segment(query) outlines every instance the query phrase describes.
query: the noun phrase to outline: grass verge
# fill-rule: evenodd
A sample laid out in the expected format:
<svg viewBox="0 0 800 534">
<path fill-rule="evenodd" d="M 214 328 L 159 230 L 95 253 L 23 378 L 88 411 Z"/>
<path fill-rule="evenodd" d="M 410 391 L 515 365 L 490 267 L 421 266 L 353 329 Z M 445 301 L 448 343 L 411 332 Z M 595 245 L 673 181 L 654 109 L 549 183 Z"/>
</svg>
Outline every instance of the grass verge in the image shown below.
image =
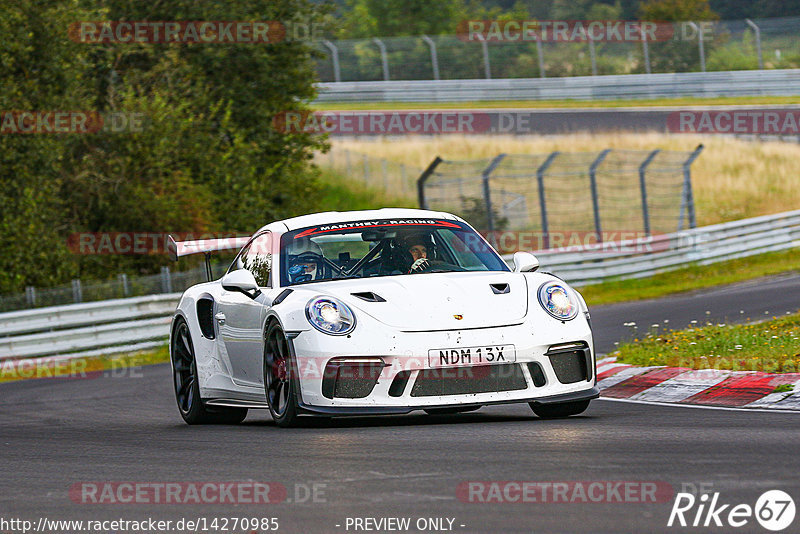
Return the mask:
<svg viewBox="0 0 800 534">
<path fill-rule="evenodd" d="M 653 325 L 644 337 L 622 345 L 616 353 L 618 362 L 634 365 L 684 367 L 695 369 L 719 369 L 787 373 L 800 371 L 800 313 L 763 322 L 734 325 L 718 324 L 679 330 L 661 329 L 661 325 Z"/>
<path fill-rule="evenodd" d="M 378 110 L 463 109 L 492 109 L 499 108 L 522 109 L 569 108 L 596 108 L 694 106 L 753 105 L 772 105 L 797 104 L 797 97 L 765 96 L 747 97 L 685 98 L 639 99 L 603 101 L 559 100 L 477 101 L 463 102 L 381 102 L 377 103 L 361 102 L 316 102 L 311 106 L 317 110 Z"/>
<path fill-rule="evenodd" d="M 415 199 L 393 197 L 380 190 L 369 188 L 362 183 L 351 180 L 347 180 L 342 176 L 322 166 L 319 187 L 321 200 L 318 206 L 318 212 L 377 209 L 383 207 L 395 207 L 416 208 L 417 204 Z"/>
<path fill-rule="evenodd" d="M 57 361 L 51 358 L 42 358 L 34 361 L 16 362 L 10 360 L 0 363 L 0 383 L 37 378 L 62 379 L 91 379 L 106 375 L 115 376 L 129 376 L 130 370 L 142 366 L 169 362 L 169 354 L 167 344 L 155 350 L 123 354 L 105 355 Z"/>
<path fill-rule="evenodd" d="M 796 271 L 800 271 L 800 249 L 795 248 L 784 251 L 767 253 L 703 266 L 695 265 L 645 278 L 613 281 L 581 287 L 580 291 L 589 306 L 656 298 L 674 294 L 744 281 L 761 277 Z"/>
</svg>

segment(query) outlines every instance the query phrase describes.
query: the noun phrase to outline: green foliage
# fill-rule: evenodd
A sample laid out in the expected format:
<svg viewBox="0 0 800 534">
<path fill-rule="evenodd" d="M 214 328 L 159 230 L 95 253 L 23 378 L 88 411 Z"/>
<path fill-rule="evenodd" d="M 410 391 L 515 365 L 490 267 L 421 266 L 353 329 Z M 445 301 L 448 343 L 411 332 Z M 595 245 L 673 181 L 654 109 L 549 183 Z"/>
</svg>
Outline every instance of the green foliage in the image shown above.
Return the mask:
<svg viewBox="0 0 800 534">
<path fill-rule="evenodd" d="M 309 164 L 313 150 L 326 148 L 321 138 L 305 134 L 287 134 L 272 128 L 272 116 L 281 111 L 302 109 L 315 95 L 314 50 L 304 41 L 250 44 L 84 44 L 68 39 L 68 26 L 75 21 L 128 20 L 294 21 L 311 24 L 325 19 L 327 8 L 309 0 L 249 0 L 137 2 L 126 0 L 64 0 L 45 3 L 35 0 L 0 0 L 0 110 L 51 111 L 91 111 L 141 114 L 145 120 L 141 131 L 86 134 L 0 134 L 3 164 L 0 168 L 0 293 L 20 291 L 24 285 L 48 286 L 79 276 L 112 276 L 121 271 L 149 272 L 167 260 L 163 257 L 77 256 L 66 250 L 67 236 L 75 232 L 201 232 L 205 231 L 248 232 L 271 220 L 314 211 L 320 198 L 317 171 Z"/>
<path fill-rule="evenodd" d="M 442 0 L 432 3 L 426 0 L 348 0 L 347 7 L 339 32 L 340 38 L 388 37 L 426 34 L 431 35 L 455 33 L 457 23 L 468 18 L 464 0 Z"/>
</svg>

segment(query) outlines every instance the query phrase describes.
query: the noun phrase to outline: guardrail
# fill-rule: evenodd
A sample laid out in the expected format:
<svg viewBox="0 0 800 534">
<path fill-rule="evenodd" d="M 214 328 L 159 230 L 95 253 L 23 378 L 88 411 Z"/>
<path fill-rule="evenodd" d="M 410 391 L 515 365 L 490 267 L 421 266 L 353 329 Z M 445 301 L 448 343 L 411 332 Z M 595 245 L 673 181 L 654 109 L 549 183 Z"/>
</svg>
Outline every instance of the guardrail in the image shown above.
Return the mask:
<svg viewBox="0 0 800 534">
<path fill-rule="evenodd" d="M 543 270 L 549 271 L 578 286 L 613 279 L 644 277 L 694 263 L 705 264 L 768 252 L 800 247 L 800 210 L 703 227 L 631 241 L 611 242 L 589 246 L 577 251 L 545 250 L 536 252 Z M 163 345 L 167 341 L 171 316 L 180 297 L 179 293 L 167 294 L 27 310 L 0 314 L 0 361 L 44 357 L 67 358 L 143 350 Z"/>
<path fill-rule="evenodd" d="M 168 327 L 181 293 L 172 293 L 124 299 L 120 299 L 19 311 L 0 314 L 0 360 L 31 358 L 57 355 L 75 357 L 146 349 L 162 345 L 168 337 Z"/>
<path fill-rule="evenodd" d="M 800 210 L 703 227 L 652 237 L 620 242 L 612 242 L 584 247 L 580 250 L 545 250 L 535 252 L 542 269 L 550 271 L 572 284 L 579 286 L 615 279 L 641 278 L 693 264 L 702 265 L 764 253 L 800 247 Z M 505 260 L 511 261 L 510 254 Z"/>
<path fill-rule="evenodd" d="M 450 102 L 520 100 L 581 100 L 649 99 L 687 97 L 759 96 L 794 96 L 800 94 L 800 69 L 776 70 L 637 74 L 551 78 L 445 80 L 349 82 L 319 83 L 317 102 Z"/>
</svg>

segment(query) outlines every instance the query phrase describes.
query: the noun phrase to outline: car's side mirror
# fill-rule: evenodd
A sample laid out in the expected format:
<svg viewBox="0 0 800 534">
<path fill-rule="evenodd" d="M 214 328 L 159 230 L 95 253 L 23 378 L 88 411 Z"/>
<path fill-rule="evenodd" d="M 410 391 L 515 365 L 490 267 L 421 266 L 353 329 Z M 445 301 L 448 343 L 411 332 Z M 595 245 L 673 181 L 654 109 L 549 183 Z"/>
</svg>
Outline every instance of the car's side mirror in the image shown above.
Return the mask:
<svg viewBox="0 0 800 534">
<path fill-rule="evenodd" d="M 513 253 L 514 272 L 532 272 L 537 270 L 540 264 L 536 256 L 528 252 L 520 252 Z"/>
<path fill-rule="evenodd" d="M 255 299 L 260 293 L 258 285 L 252 272 L 246 269 L 239 269 L 228 273 L 222 278 L 221 283 L 223 289 L 231 291 L 238 291 L 243 293 L 251 298 Z"/>
</svg>

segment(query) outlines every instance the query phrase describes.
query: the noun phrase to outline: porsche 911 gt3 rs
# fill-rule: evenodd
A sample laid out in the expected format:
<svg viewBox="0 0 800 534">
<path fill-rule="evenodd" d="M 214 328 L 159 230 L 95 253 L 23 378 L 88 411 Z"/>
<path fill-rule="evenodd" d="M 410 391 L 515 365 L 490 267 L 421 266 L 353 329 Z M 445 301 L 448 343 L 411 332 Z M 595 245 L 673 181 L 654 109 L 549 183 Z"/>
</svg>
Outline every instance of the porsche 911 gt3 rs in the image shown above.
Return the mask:
<svg viewBox="0 0 800 534">
<path fill-rule="evenodd" d="M 562 417 L 581 413 L 598 394 L 590 317 L 582 295 L 556 276 L 536 271 L 539 263 L 531 253 L 515 252 L 513 271 L 491 245 L 463 219 L 445 212 L 405 209 L 320 213 L 269 223 L 250 237 L 172 243 L 173 259 L 190 254 L 241 248 L 223 278 L 194 286 L 183 294 L 171 324 L 170 350 L 176 398 L 180 414 L 187 423 L 241 422 L 249 409 L 268 409 L 278 426 L 291 426 L 304 414 L 331 416 L 407 413 L 419 409 L 431 414 L 470 411 L 488 405 L 525 402 L 539 417 Z"/>
</svg>

